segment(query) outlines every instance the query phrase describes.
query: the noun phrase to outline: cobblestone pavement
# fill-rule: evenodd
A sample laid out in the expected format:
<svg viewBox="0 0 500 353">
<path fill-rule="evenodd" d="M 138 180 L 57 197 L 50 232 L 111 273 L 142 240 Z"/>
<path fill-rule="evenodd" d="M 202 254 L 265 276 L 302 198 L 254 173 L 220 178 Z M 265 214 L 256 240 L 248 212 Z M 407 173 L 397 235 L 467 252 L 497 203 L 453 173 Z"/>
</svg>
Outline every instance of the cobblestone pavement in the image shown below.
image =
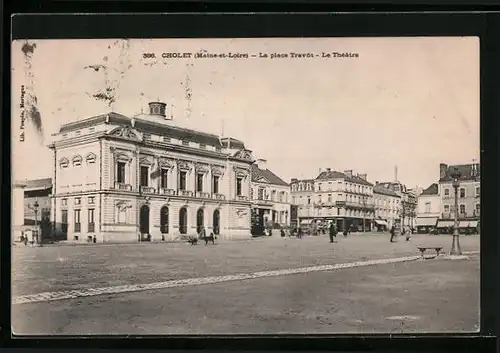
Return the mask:
<svg viewBox="0 0 500 353">
<path fill-rule="evenodd" d="M 173 243 L 112 245 L 69 246 L 33 248 L 13 247 L 12 290 L 14 303 L 24 303 L 68 299 L 77 297 L 160 288 L 229 281 L 314 271 L 326 271 L 341 268 L 339 264 L 349 267 L 375 259 L 383 261 L 398 258 L 413 258 L 418 255 L 416 245 L 443 245 L 445 252 L 450 250 L 451 236 L 414 236 L 409 243 L 401 239 L 396 243 L 389 243 L 387 234 L 368 234 L 339 237 L 337 244 L 329 244 L 326 236 L 284 239 L 274 236 L 244 242 L 219 241 L 215 246 L 177 244 Z M 461 237 L 462 249 L 470 251 L 479 251 L 479 236 Z"/>
<path fill-rule="evenodd" d="M 471 253 L 466 260 L 445 260 L 443 256 L 430 260 L 380 263 L 373 261 L 356 268 L 338 266 L 302 269 L 291 275 L 278 271 L 262 274 L 256 279 L 241 278 L 230 283 L 215 282 L 213 278 L 204 285 L 192 286 L 180 281 L 178 286 L 123 293 L 112 293 L 64 300 L 29 303 L 12 306 L 13 329 L 16 334 L 201 334 L 288 333 L 393 333 L 477 331 L 479 319 L 479 256 Z"/>
</svg>

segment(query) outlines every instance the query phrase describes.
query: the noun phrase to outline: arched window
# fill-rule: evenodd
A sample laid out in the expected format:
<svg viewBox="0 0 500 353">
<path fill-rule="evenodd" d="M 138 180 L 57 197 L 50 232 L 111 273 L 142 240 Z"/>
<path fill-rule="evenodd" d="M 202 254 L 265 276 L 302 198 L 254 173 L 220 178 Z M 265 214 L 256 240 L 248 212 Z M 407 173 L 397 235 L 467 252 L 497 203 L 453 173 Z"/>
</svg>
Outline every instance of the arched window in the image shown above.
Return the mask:
<svg viewBox="0 0 500 353">
<path fill-rule="evenodd" d="M 61 160 L 60 158 L 59 164 L 61 168 L 67 168 L 69 164 L 69 160 L 66 158 L 62 158 Z"/>
<path fill-rule="evenodd" d="M 96 155 L 94 153 L 90 153 L 86 156 L 86 160 L 87 164 L 91 164 L 95 163 L 96 159 Z"/>
<path fill-rule="evenodd" d="M 72 162 L 74 167 L 78 167 L 81 166 L 82 161 L 82 157 L 78 155 L 74 157 L 73 158 Z"/>
<path fill-rule="evenodd" d="M 169 232 L 169 210 L 167 206 L 165 206 L 161 208 L 160 213 L 160 225 L 161 233 L 166 234 L 170 233 Z"/>
</svg>

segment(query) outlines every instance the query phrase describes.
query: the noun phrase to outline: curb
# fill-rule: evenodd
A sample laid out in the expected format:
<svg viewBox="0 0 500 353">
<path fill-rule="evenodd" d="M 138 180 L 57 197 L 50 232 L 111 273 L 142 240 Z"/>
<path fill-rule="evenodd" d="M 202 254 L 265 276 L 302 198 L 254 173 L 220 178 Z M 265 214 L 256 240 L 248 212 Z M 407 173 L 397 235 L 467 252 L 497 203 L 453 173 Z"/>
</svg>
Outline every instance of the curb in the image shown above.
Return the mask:
<svg viewBox="0 0 500 353">
<path fill-rule="evenodd" d="M 12 304 L 23 304 L 71 299 L 94 296 L 135 292 L 150 290 L 161 289 L 207 284 L 211 284 L 227 282 L 262 278 L 313 272 L 319 272 L 336 270 L 348 268 L 363 267 L 375 265 L 405 262 L 421 259 L 421 256 L 409 256 L 406 257 L 360 261 L 348 263 L 343 263 L 331 265 L 311 266 L 307 267 L 255 272 L 247 274 L 243 273 L 241 274 L 182 279 L 146 284 L 126 285 L 110 287 L 92 288 L 80 290 L 53 292 L 47 292 L 16 297 L 13 298 Z"/>
</svg>

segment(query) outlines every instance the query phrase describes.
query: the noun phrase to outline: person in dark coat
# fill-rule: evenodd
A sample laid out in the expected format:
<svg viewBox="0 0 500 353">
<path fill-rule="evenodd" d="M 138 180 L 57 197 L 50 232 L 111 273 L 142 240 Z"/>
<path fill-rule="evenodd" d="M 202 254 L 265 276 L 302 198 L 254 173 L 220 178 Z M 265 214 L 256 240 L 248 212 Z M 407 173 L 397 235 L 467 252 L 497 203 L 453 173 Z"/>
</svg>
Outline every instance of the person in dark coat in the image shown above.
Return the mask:
<svg viewBox="0 0 500 353">
<path fill-rule="evenodd" d="M 285 235 L 285 231 L 282 227 L 281 232 L 281 237 L 285 237 L 286 233 Z"/>
<path fill-rule="evenodd" d="M 396 231 L 395 226 L 393 225 L 390 230 L 390 236 L 391 234 L 390 241 L 390 242 L 394 242 L 394 239 Z"/>
<path fill-rule="evenodd" d="M 335 226 L 333 222 L 330 224 L 329 231 L 330 243 L 334 243 L 334 238 L 336 238 L 337 231 Z"/>
</svg>

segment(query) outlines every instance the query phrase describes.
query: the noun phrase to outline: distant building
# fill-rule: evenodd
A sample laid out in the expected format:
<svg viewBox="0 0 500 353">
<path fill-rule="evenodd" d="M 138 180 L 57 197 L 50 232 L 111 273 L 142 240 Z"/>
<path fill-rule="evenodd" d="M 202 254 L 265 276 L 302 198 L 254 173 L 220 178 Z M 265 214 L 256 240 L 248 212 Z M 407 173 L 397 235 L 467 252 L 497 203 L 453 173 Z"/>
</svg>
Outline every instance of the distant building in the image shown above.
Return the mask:
<svg viewBox="0 0 500 353">
<path fill-rule="evenodd" d="M 442 211 L 440 219 L 438 223 L 438 228 L 443 228 L 452 227 L 454 223 L 454 197 L 453 178 L 452 174 L 457 170 L 460 174 L 460 185 L 458 189 L 459 225 L 459 229 L 477 229 L 480 217 L 480 167 L 478 163 L 455 165 L 449 165 L 441 163 L 440 167 L 439 192 L 441 199 L 441 203 Z"/>
<path fill-rule="evenodd" d="M 436 226 L 441 214 L 441 197 L 439 194 L 439 186 L 437 183 L 433 183 L 418 196 L 417 216 L 416 225 L 417 231 L 421 233 L 426 233 L 432 230 Z"/>
<path fill-rule="evenodd" d="M 41 236 L 40 240 L 45 241 L 52 238 L 52 234 L 50 224 L 51 204 L 52 184 L 52 178 L 42 178 L 44 179 L 26 180 L 20 181 L 15 183 L 13 190 L 14 203 L 13 209 L 14 241 L 20 241 L 21 231 L 28 230 L 39 230 Z M 34 207 L 36 201 L 38 208 Z"/>
<path fill-rule="evenodd" d="M 274 228 L 290 226 L 290 185 L 284 181 L 270 170 L 267 167 L 267 161 L 263 159 L 259 159 L 252 165 L 251 196 L 252 211 L 257 217 L 259 227 L 267 227 L 271 226 Z"/>
<path fill-rule="evenodd" d="M 113 112 L 96 116 L 62 125 L 50 146 L 54 152 L 54 162 L 53 219 L 67 235 L 68 242 L 127 242 L 177 240 L 186 235 L 194 236 L 203 228 L 226 239 L 241 238 L 250 238 L 250 175 L 253 162 L 252 152 L 246 148 L 242 141 L 184 128 L 177 125 L 167 113 L 166 104 L 161 102 L 149 102 L 149 113 L 129 117 Z"/>
<path fill-rule="evenodd" d="M 373 184 L 367 181 L 367 174 L 354 174 L 352 170 L 347 170 L 342 173 L 328 168 L 324 171 L 320 171 L 319 175 L 313 180 L 304 180 L 292 179 L 291 185 L 292 193 L 292 203 L 298 205 L 298 209 L 300 223 L 315 222 L 324 225 L 334 221 L 339 231 L 350 229 L 357 231 L 370 231 L 374 217 L 373 190 Z"/>
<path fill-rule="evenodd" d="M 413 190 L 408 188 L 403 184 L 398 181 L 392 182 L 382 182 L 378 184 L 382 187 L 393 190 L 397 194 L 401 197 L 400 205 L 399 210 L 399 216 L 396 220 L 401 223 L 402 226 L 414 227 L 416 222 L 417 196 Z"/>
<path fill-rule="evenodd" d="M 381 231 L 390 229 L 400 217 L 401 200 L 401 196 L 397 193 L 387 184 L 381 184 L 377 182 L 373 188 L 375 212 L 374 225 L 374 229 Z"/>
</svg>

